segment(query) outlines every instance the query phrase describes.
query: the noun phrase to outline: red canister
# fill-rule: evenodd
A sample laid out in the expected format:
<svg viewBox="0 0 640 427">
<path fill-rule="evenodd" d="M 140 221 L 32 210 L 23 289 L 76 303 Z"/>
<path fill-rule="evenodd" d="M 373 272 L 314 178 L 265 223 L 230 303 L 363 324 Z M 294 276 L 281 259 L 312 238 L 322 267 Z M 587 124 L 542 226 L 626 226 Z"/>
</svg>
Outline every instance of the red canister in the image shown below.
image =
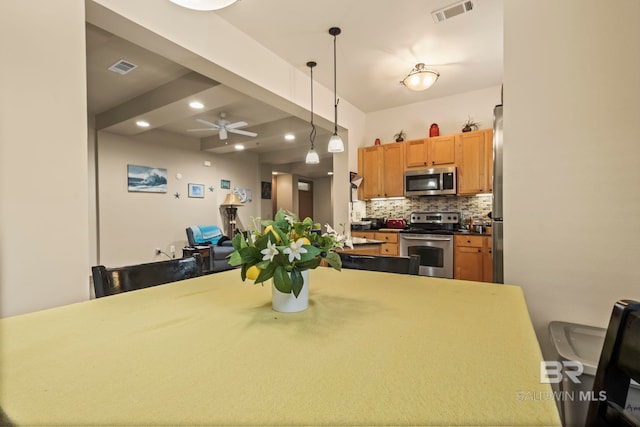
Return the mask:
<svg viewBox="0 0 640 427">
<path fill-rule="evenodd" d="M 429 137 L 432 137 L 439 136 L 439 128 L 437 124 L 435 123 L 434 123 L 430 126 L 429 133 Z"/>
</svg>

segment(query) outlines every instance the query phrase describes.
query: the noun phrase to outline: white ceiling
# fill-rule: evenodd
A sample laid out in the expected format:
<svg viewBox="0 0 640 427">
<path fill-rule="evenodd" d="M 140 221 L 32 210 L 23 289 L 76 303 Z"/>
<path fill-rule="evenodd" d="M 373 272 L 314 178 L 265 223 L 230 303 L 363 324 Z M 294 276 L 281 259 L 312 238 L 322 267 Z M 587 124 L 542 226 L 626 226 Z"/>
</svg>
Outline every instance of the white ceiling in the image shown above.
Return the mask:
<svg viewBox="0 0 640 427">
<path fill-rule="evenodd" d="M 474 10 L 436 24 L 430 12 L 453 3 L 449 0 L 327 0 L 313 2 L 302 0 L 241 0 L 235 4 L 215 13 L 299 69 L 308 74 L 307 62 L 312 59 L 319 64 L 314 70 L 314 80 L 333 89 L 333 38 L 327 30 L 334 25 L 342 28 L 342 34 L 337 37 L 337 66 L 338 94 L 363 111 L 370 112 L 502 84 L 502 16 L 503 0 L 473 0 Z M 332 167 L 331 156 L 325 153 L 329 133 L 319 127 L 315 147 L 321 155 L 321 165 L 311 167 L 302 163 L 309 144 L 309 123 L 204 77 L 166 59 L 93 26 L 87 25 L 88 110 L 95 114 L 98 128 L 125 135 L 133 135 L 147 131 L 134 125 L 142 116 L 153 124 L 150 128 L 199 138 L 203 149 L 219 154 L 232 152 L 234 143 L 241 143 L 259 154 L 262 162 L 281 165 L 275 168 L 309 177 L 324 176 Z M 188 132 L 187 129 L 202 128 L 195 118 L 215 121 L 223 111 L 231 122 L 245 121 L 249 124 L 241 129 L 259 133 L 257 138 L 233 135 L 226 141 L 220 141 L 216 132 Z M 442 74 L 435 85 L 424 92 L 412 92 L 398 83 L 419 61 Z M 108 71 L 108 67 L 122 58 L 139 66 L 125 76 Z M 191 110 L 186 104 L 195 98 L 207 106 L 201 111 Z M 286 142 L 283 136 L 288 130 L 296 135 L 296 141 Z"/>
</svg>

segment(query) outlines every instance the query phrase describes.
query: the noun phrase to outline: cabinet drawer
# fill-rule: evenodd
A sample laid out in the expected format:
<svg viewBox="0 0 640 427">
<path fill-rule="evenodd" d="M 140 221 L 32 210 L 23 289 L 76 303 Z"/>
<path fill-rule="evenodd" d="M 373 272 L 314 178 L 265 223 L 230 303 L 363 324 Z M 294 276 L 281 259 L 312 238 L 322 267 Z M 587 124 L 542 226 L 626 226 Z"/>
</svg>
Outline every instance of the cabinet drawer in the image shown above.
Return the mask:
<svg viewBox="0 0 640 427">
<path fill-rule="evenodd" d="M 352 237 L 367 238 L 365 239 L 373 240 L 375 239 L 375 235 L 376 233 L 372 231 L 352 231 L 351 234 Z"/>
<path fill-rule="evenodd" d="M 454 238 L 454 245 L 457 247 L 478 247 L 483 248 L 483 236 L 456 235 Z"/>
<path fill-rule="evenodd" d="M 382 255 L 391 256 L 398 256 L 399 252 L 398 244 L 394 243 L 383 243 L 381 246 L 380 254 Z"/>
<path fill-rule="evenodd" d="M 375 235 L 374 239 L 389 243 L 397 243 L 398 241 L 398 234 L 400 233 L 392 232 L 376 232 Z"/>
</svg>

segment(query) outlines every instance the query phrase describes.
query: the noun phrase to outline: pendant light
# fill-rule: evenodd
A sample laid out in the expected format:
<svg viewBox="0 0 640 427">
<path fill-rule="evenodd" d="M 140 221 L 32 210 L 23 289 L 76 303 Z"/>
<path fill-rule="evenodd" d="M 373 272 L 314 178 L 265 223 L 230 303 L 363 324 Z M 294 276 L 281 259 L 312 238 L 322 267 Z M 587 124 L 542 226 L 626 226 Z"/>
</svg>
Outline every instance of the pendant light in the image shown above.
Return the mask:
<svg viewBox="0 0 640 427">
<path fill-rule="evenodd" d="M 319 156 L 314 147 L 315 138 L 316 134 L 316 129 L 314 123 L 313 100 L 313 67 L 317 66 L 316 62 L 310 61 L 306 65 L 310 68 L 311 80 L 311 118 L 310 122 L 312 130 L 311 129 L 310 138 L 311 146 L 309 151 L 307 153 L 305 163 L 308 164 L 319 164 Z"/>
<path fill-rule="evenodd" d="M 333 27 L 329 29 L 329 34 L 333 36 L 334 40 L 334 109 L 335 113 L 334 126 L 334 133 L 331 137 L 329 141 L 328 147 L 328 151 L 332 153 L 338 153 L 344 151 L 344 144 L 342 140 L 338 134 L 338 104 L 337 93 L 336 48 L 336 36 L 341 33 L 341 29 L 338 27 Z"/>
</svg>

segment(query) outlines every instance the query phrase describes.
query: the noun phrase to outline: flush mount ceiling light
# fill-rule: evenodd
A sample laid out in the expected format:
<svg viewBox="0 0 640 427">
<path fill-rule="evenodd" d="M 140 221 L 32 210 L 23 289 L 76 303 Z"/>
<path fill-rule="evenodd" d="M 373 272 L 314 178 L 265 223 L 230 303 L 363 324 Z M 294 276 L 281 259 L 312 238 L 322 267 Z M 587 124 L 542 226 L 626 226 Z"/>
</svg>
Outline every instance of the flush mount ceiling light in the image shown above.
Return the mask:
<svg viewBox="0 0 640 427">
<path fill-rule="evenodd" d="M 309 151 L 307 152 L 305 162 L 307 164 L 319 164 L 319 156 L 314 147 L 315 138 L 316 134 L 316 129 L 314 124 L 313 101 L 313 69 L 317 64 L 316 62 L 310 61 L 306 65 L 310 68 L 311 94 L 311 118 L 310 123 L 312 129 L 310 135 L 310 140 L 311 146 Z"/>
<path fill-rule="evenodd" d="M 333 47 L 334 55 L 334 109 L 335 113 L 334 126 L 334 134 L 330 138 L 328 146 L 328 151 L 332 153 L 338 153 L 344 151 L 344 144 L 337 131 L 338 125 L 338 105 L 337 92 L 336 51 L 336 37 L 341 33 L 341 29 L 338 27 L 333 27 L 329 29 L 329 34 L 333 36 L 334 40 L 334 49 Z"/>
<path fill-rule="evenodd" d="M 139 120 L 135 122 L 138 127 L 141 127 L 146 128 L 150 126 L 149 122 L 143 120 Z"/>
<path fill-rule="evenodd" d="M 295 135 L 290 133 L 286 133 L 284 137 L 286 141 L 291 141 L 295 140 Z"/>
<path fill-rule="evenodd" d="M 223 8 L 229 6 L 238 0 L 169 0 L 173 3 L 183 7 L 195 10 L 203 11 L 207 11 L 218 10 Z"/>
<path fill-rule="evenodd" d="M 438 72 L 426 69 L 424 63 L 417 63 L 415 68 L 400 82 L 409 89 L 415 91 L 419 91 L 426 90 L 434 84 L 440 75 Z"/>
<path fill-rule="evenodd" d="M 189 107 L 193 109 L 200 109 L 204 108 L 204 104 L 198 101 L 193 101 L 189 103 Z"/>
</svg>

